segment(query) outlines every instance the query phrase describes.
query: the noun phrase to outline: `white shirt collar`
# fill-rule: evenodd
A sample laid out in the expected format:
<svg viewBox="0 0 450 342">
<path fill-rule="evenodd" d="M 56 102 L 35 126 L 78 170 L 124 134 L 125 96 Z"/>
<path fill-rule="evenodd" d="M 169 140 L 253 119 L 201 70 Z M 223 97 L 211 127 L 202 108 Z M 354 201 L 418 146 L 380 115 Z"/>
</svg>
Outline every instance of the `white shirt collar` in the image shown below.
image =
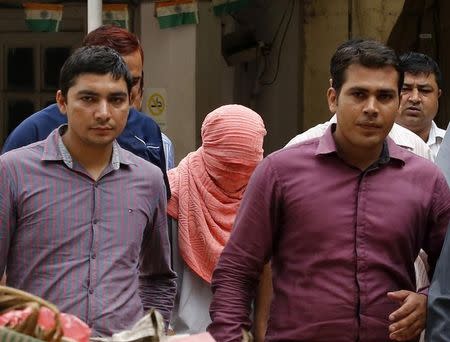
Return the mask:
<svg viewBox="0 0 450 342">
<path fill-rule="evenodd" d="M 440 145 L 444 137 L 446 131 L 445 130 L 440 128 L 436 125 L 434 121 L 432 121 L 428 139 L 427 144 L 427 145 L 431 147 L 432 145 L 436 144 Z"/>
</svg>

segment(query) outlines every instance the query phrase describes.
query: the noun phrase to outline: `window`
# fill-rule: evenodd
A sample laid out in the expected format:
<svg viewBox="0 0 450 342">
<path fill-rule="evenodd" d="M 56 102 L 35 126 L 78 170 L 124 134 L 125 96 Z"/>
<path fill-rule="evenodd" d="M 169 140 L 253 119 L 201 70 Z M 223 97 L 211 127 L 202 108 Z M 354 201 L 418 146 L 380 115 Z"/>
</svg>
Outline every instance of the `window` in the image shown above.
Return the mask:
<svg viewBox="0 0 450 342">
<path fill-rule="evenodd" d="M 43 81 L 42 88 L 52 90 L 57 89 L 59 81 L 59 72 L 66 59 L 68 58 L 71 52 L 71 47 L 43 47 L 43 54 L 44 60 Z"/>
<path fill-rule="evenodd" d="M 55 102 L 55 94 L 58 87 L 60 69 L 72 50 L 80 45 L 84 33 L 78 32 L 40 33 L 36 32 L 24 32 L 22 33 L 0 33 L 0 148 L 9 133 L 29 115 Z"/>
<path fill-rule="evenodd" d="M 6 72 L 7 76 L 7 81 L 6 83 L 7 89 L 13 90 L 15 89 L 34 90 L 34 60 L 33 55 L 34 51 L 33 47 L 7 47 L 7 68 Z"/>
</svg>

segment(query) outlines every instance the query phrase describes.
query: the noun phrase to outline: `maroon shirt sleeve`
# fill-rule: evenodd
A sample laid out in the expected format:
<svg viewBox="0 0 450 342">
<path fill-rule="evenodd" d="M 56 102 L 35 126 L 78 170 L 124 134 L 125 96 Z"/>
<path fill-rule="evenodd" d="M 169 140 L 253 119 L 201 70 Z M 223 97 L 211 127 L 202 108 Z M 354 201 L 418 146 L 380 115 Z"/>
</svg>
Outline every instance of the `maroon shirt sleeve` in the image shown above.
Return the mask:
<svg viewBox="0 0 450 342">
<path fill-rule="evenodd" d="M 273 240 L 276 233 L 277 222 L 280 210 L 281 191 L 275 170 L 272 168 L 270 158 L 266 158 L 257 168 L 251 178 L 240 206 L 230 239 L 223 251 L 213 275 L 212 282 L 213 299 L 210 308 L 212 322 L 207 329 L 215 339 L 222 342 L 242 340 L 242 329 L 249 330 L 251 325 L 249 317 L 251 309 L 251 302 L 254 297 L 260 274 L 264 265 L 271 257 Z"/>
</svg>

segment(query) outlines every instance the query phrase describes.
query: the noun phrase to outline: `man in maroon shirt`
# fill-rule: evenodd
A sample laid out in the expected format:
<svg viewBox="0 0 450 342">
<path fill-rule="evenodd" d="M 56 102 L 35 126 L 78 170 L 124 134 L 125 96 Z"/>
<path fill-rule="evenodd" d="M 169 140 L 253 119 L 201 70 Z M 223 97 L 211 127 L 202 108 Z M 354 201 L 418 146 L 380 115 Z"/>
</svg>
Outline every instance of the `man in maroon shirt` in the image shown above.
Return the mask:
<svg viewBox="0 0 450 342">
<path fill-rule="evenodd" d="M 434 164 L 398 146 L 387 136 L 394 122 L 399 106 L 399 94 L 403 81 L 398 59 L 391 49 L 375 41 L 354 40 L 342 44 L 335 53 L 330 64 L 332 86 L 328 89 L 327 96 L 330 111 L 337 114 L 337 123 L 330 126 L 324 135 L 273 153 L 258 166 L 250 181 L 240 208 L 231 237 L 223 252 L 212 279 L 213 301 L 210 308 L 212 323 L 207 329 L 217 341 L 240 341 L 242 330 L 250 330 L 250 305 L 263 264 L 272 261 L 274 293 L 270 313 L 266 341 L 342 341 L 377 342 L 390 340 L 415 341 L 425 326 L 427 289 L 415 290 L 414 261 L 421 247 L 428 253 L 431 275 L 440 252 L 450 215 L 450 191 L 442 174 Z"/>
</svg>

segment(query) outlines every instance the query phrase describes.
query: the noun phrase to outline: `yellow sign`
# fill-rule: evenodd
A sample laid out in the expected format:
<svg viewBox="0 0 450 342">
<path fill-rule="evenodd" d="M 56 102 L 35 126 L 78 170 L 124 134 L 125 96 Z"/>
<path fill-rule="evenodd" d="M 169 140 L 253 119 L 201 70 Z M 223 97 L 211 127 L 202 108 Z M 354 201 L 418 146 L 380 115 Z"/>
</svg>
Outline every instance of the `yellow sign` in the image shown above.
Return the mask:
<svg viewBox="0 0 450 342">
<path fill-rule="evenodd" d="M 152 118 L 160 127 L 162 131 L 165 131 L 167 127 L 167 112 L 169 105 L 168 99 L 167 92 L 165 88 L 158 88 L 145 88 L 143 97 L 144 101 L 142 110 Z"/>
<path fill-rule="evenodd" d="M 165 110 L 166 105 L 165 102 L 164 98 L 161 94 L 157 93 L 154 93 L 149 96 L 147 103 L 147 108 L 150 114 L 156 116 L 158 116 L 162 114 Z"/>
</svg>

